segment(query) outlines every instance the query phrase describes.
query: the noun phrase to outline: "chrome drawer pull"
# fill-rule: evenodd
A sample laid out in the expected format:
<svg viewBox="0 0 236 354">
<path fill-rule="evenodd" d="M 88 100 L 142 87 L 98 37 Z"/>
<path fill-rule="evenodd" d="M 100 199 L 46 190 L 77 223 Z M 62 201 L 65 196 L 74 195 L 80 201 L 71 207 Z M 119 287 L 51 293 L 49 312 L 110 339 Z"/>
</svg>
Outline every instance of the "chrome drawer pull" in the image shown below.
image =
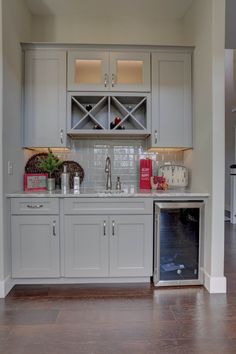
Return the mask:
<svg viewBox="0 0 236 354">
<path fill-rule="evenodd" d="M 56 222 L 54 219 L 53 224 L 53 236 L 56 236 Z"/>
<path fill-rule="evenodd" d="M 38 204 L 34 205 L 27 205 L 27 208 L 34 209 L 35 209 L 43 208 L 43 205 L 41 204 Z"/>
</svg>

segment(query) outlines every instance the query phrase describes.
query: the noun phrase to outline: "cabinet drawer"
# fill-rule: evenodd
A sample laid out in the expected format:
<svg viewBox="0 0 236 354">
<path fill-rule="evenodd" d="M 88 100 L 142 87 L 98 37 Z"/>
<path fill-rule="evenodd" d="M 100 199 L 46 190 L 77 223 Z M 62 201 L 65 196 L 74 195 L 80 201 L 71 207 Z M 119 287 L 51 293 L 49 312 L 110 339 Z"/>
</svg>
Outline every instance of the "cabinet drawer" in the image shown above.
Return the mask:
<svg viewBox="0 0 236 354">
<path fill-rule="evenodd" d="M 64 214 L 70 215 L 71 214 L 79 214 L 83 215 L 90 214 L 104 214 L 108 215 L 117 214 L 152 214 L 153 210 L 153 204 L 152 199 L 146 198 L 125 198 L 69 198 L 64 200 Z"/>
<path fill-rule="evenodd" d="M 42 214 L 59 214 L 59 202 L 58 198 L 12 198 L 11 201 L 11 214 Z"/>
</svg>

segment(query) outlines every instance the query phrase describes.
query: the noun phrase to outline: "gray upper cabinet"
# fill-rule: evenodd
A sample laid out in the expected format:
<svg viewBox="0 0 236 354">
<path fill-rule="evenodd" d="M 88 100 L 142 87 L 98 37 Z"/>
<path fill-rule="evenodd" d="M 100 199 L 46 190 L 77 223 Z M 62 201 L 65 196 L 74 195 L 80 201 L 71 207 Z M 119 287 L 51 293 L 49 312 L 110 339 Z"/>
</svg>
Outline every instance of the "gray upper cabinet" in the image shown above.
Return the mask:
<svg viewBox="0 0 236 354">
<path fill-rule="evenodd" d="M 146 91 L 150 91 L 150 53 L 136 52 L 110 52 L 110 69 L 109 82 L 111 91 Z"/>
<path fill-rule="evenodd" d="M 71 50 L 68 53 L 68 91 L 119 91 L 142 92 L 150 91 L 150 53 L 138 52 L 114 52 Z"/>
<path fill-rule="evenodd" d="M 102 90 L 105 91 L 109 89 L 109 80 L 108 76 L 109 64 L 109 54 L 105 52 L 87 51 L 72 50 L 68 52 L 68 58 L 67 81 L 68 90 L 77 91 L 75 90 L 86 91 L 98 91 Z"/>
<path fill-rule="evenodd" d="M 44 49 L 25 50 L 25 88 L 24 93 L 25 97 L 24 114 L 24 140 L 23 145 L 26 147 L 66 147 L 66 50 Z"/>
<path fill-rule="evenodd" d="M 184 148 L 192 148 L 192 114 L 191 91 L 191 53 L 183 53 L 170 51 L 168 52 L 160 52 L 152 53 L 152 126 L 152 133 L 149 139 L 149 147 Z"/>
</svg>

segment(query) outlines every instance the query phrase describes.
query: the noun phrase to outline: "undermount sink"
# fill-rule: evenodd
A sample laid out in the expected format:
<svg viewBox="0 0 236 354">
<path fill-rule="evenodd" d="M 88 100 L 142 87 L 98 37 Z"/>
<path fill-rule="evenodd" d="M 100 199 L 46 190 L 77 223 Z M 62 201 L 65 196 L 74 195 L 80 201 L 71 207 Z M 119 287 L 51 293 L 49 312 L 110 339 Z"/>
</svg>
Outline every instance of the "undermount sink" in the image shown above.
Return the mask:
<svg viewBox="0 0 236 354">
<path fill-rule="evenodd" d="M 99 190 L 94 190 L 99 193 L 110 194 L 118 194 L 125 193 L 125 191 L 123 190 L 101 190 L 97 189 Z"/>
</svg>

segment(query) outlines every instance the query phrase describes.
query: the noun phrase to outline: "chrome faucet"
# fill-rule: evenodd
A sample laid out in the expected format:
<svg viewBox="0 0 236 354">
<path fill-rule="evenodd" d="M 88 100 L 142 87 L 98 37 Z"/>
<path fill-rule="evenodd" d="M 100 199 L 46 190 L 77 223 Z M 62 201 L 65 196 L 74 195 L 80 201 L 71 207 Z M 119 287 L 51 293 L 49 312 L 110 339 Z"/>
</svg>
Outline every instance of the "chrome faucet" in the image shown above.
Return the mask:
<svg viewBox="0 0 236 354">
<path fill-rule="evenodd" d="M 107 173 L 106 188 L 106 190 L 110 190 L 112 189 L 111 174 L 111 160 L 109 156 L 106 158 L 105 173 Z"/>
</svg>

